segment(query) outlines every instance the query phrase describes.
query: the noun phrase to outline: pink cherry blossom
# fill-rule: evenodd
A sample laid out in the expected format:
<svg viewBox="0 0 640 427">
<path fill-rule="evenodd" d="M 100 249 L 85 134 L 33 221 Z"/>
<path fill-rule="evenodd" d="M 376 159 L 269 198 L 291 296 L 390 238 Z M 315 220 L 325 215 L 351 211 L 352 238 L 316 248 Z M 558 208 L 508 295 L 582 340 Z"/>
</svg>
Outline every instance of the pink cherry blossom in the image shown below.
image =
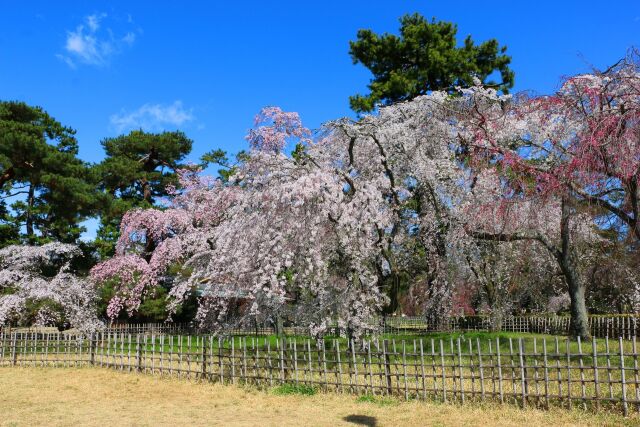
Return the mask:
<svg viewBox="0 0 640 427">
<path fill-rule="evenodd" d="M 76 328 L 85 333 L 91 333 L 101 329 L 103 325 L 96 316 L 96 306 L 97 298 L 96 291 L 90 282 L 70 272 L 70 262 L 73 258 L 81 256 L 81 251 L 74 245 L 58 243 L 49 243 L 42 246 L 8 246 L 0 250 L 0 325 L 16 322 L 29 322 L 24 317 L 28 304 L 44 303 L 31 321 L 40 326 L 47 326 L 63 323 Z"/>
</svg>

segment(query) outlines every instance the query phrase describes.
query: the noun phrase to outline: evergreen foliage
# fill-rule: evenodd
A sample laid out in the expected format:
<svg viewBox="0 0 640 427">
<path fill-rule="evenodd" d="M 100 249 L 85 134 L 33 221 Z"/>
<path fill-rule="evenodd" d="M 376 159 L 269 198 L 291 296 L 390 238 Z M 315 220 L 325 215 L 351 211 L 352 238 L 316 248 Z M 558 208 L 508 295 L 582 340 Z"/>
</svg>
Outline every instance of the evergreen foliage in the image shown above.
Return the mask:
<svg viewBox="0 0 640 427">
<path fill-rule="evenodd" d="M 514 73 L 509 67 L 512 58 L 506 54 L 506 46 L 500 46 L 495 38 L 476 45 L 470 36 L 466 37 L 462 46 L 458 46 L 456 24 L 444 21 L 428 20 L 417 13 L 400 18 L 400 35 L 386 34 L 379 35 L 368 29 L 362 29 L 357 32 L 357 40 L 350 42 L 350 54 L 355 64 L 361 63 L 372 72 L 373 78 L 368 87 L 371 92 L 367 95 L 357 95 L 350 97 L 351 108 L 358 113 L 373 111 L 378 104 L 388 105 L 400 101 L 406 101 L 435 90 L 454 92 L 456 87 L 469 87 L 473 85 L 473 79 L 478 77 L 486 86 L 493 87 L 505 93 L 514 85 Z M 496 74 L 500 75 L 500 81 L 493 80 Z"/>
</svg>

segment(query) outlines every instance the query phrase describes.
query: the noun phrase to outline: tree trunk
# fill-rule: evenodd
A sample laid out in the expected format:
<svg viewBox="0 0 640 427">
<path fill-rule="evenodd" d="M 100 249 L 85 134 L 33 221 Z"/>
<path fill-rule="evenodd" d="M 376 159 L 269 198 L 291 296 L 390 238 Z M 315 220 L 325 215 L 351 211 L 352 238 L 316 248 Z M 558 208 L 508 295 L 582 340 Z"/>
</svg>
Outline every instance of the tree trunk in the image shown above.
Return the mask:
<svg viewBox="0 0 640 427">
<path fill-rule="evenodd" d="M 591 336 L 588 324 L 588 315 L 585 300 L 586 283 L 582 278 L 576 264 L 570 237 L 570 220 L 572 213 L 568 198 L 563 198 L 561 207 L 562 211 L 560 228 L 561 240 L 561 249 L 551 243 L 542 235 L 535 237 L 517 234 L 495 234 L 479 232 L 472 233 L 475 238 L 500 242 L 508 242 L 522 240 L 536 240 L 545 246 L 557 261 L 567 285 L 571 301 L 571 317 L 570 336 L 590 340 Z"/>
<path fill-rule="evenodd" d="M 33 184 L 30 184 L 28 192 L 27 207 L 26 218 L 26 222 L 25 226 L 28 239 L 32 238 L 34 234 L 33 217 L 33 212 L 32 212 L 35 201 L 35 192 Z"/>
<path fill-rule="evenodd" d="M 500 332 L 502 329 L 503 320 L 502 311 L 502 307 L 498 307 L 497 297 L 496 292 L 496 288 L 493 283 L 490 282 L 490 277 L 488 280 L 484 280 L 484 284 L 483 285 L 485 292 L 488 306 L 491 311 L 490 318 L 490 332 Z"/>
<path fill-rule="evenodd" d="M 284 330 L 282 317 L 278 314 L 276 314 L 275 319 L 274 325 L 275 327 L 275 335 L 280 336 L 284 335 Z"/>
<path fill-rule="evenodd" d="M 393 254 L 388 248 L 383 251 L 383 256 L 388 264 L 389 271 L 386 275 L 381 265 L 377 265 L 378 281 L 380 288 L 386 293 L 389 298 L 389 303 L 382 308 L 382 315 L 394 314 L 399 307 L 400 280 L 399 273 L 397 270 Z"/>
<path fill-rule="evenodd" d="M 145 249 L 142 255 L 144 259 L 148 262 L 150 262 L 151 258 L 156 247 L 155 241 L 147 234 L 145 242 Z"/>
<path fill-rule="evenodd" d="M 500 332 L 502 331 L 503 323 L 504 316 L 502 312 L 498 313 L 492 313 L 491 316 L 491 332 Z"/>
<path fill-rule="evenodd" d="M 571 301 L 571 318 L 569 334 L 573 337 L 579 337 L 582 339 L 591 339 L 590 329 L 588 323 L 588 314 L 585 299 L 585 292 L 586 288 L 585 283 L 581 278 L 575 265 L 570 242 L 570 223 L 571 209 L 566 200 L 562 200 L 561 234 L 562 246 L 560 253 L 559 260 L 560 266 L 567 284 Z"/>
<path fill-rule="evenodd" d="M 386 284 L 384 286 L 386 289 L 388 284 L 388 290 L 389 304 L 383 308 L 383 314 L 394 314 L 398 310 L 399 306 L 400 283 L 400 279 L 396 271 L 392 271 L 388 276 L 382 279 L 382 283 Z"/>
<path fill-rule="evenodd" d="M 143 196 L 143 200 L 149 203 L 151 203 L 151 188 L 150 184 L 145 177 L 140 180 Z"/>
<path fill-rule="evenodd" d="M 569 293 L 571 301 L 570 308 L 571 313 L 570 334 L 573 337 L 579 337 L 582 339 L 591 339 L 590 329 L 588 323 L 588 314 L 585 302 L 585 287 L 583 283 L 575 283 L 569 285 Z"/>
</svg>

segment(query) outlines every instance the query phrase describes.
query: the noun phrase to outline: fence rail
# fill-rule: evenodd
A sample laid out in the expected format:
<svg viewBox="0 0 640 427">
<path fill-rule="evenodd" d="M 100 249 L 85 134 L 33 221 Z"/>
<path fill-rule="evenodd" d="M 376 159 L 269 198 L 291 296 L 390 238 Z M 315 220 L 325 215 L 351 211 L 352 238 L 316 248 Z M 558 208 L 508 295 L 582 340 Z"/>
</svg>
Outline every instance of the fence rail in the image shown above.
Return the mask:
<svg viewBox="0 0 640 427">
<path fill-rule="evenodd" d="M 431 323 L 422 317 L 389 316 L 385 318 L 375 319 L 372 323 L 378 325 L 381 332 L 385 334 L 406 334 L 417 335 L 436 332 L 487 331 L 497 330 L 507 332 L 536 333 L 556 335 L 569 335 L 570 318 L 565 316 L 515 316 L 505 317 L 498 328 L 493 319 L 483 316 L 452 317 L 437 323 Z M 640 335 L 640 315 L 630 314 L 613 316 L 602 315 L 590 316 L 588 322 L 592 336 L 613 338 L 622 337 L 627 340 Z M 188 323 L 112 323 L 106 327 L 105 332 L 111 333 L 183 335 L 204 334 L 208 333 Z M 224 331 L 224 335 L 230 336 L 239 335 L 275 335 L 276 329 L 268 324 L 263 324 L 252 327 L 239 327 Z M 0 332 L 54 332 L 55 328 L 20 328 L 0 327 Z M 282 331 L 283 335 L 291 336 L 296 335 L 301 336 L 308 335 L 308 329 L 300 326 L 285 326 Z M 340 336 L 342 331 L 335 325 L 326 334 Z"/>
<path fill-rule="evenodd" d="M 97 334 L 87 338 L 68 334 L 0 333 L 0 366 L 41 366 L 64 367 L 97 366 L 126 371 L 227 383 L 244 383 L 270 387 L 285 384 L 308 385 L 324 390 L 356 394 L 391 395 L 406 399 L 428 399 L 446 402 L 492 401 L 547 408 L 551 406 L 579 406 L 595 410 L 604 408 L 628 414 L 633 410 L 640 411 L 640 372 L 636 339 L 624 340 L 597 339 L 587 342 L 556 338 L 552 340 L 533 338 L 483 340 L 473 339 L 377 340 L 355 343 L 339 339 L 325 340 L 292 339 L 267 337 L 239 337 L 225 338 L 202 335 L 198 336 L 114 333 Z"/>
<path fill-rule="evenodd" d="M 385 319 L 381 322 L 385 333 L 456 331 L 483 331 L 498 330 L 506 332 L 539 333 L 557 335 L 568 335 L 570 326 L 570 317 L 564 316 L 511 316 L 503 318 L 499 326 L 495 324 L 495 320 L 489 317 L 483 316 L 452 317 L 436 324 L 427 322 L 423 317 L 407 317 L 393 316 Z M 635 314 L 626 315 L 596 315 L 588 317 L 588 324 L 592 335 L 599 337 L 621 337 L 628 339 L 640 335 L 640 316 Z"/>
<path fill-rule="evenodd" d="M 423 317 L 412 317 L 391 316 L 378 319 L 372 323 L 380 325 L 381 332 L 387 334 L 417 334 L 447 331 L 485 331 L 498 330 L 506 332 L 536 333 L 558 335 L 569 335 L 570 318 L 565 316 L 510 316 L 503 319 L 500 326 L 496 327 L 494 319 L 484 316 L 452 317 L 438 323 L 430 323 Z M 599 337 L 621 337 L 628 339 L 640 335 L 640 317 L 636 315 L 624 315 L 620 316 L 589 316 L 589 325 L 592 335 Z M 191 333 L 198 333 L 197 328 L 185 323 L 152 323 L 150 324 L 113 324 L 107 329 L 111 332 L 172 334 Z M 276 333 L 275 328 L 268 325 L 261 325 L 251 328 L 236 328 L 224 332 L 227 335 L 272 335 Z M 285 326 L 282 331 L 284 335 L 308 335 L 308 329 L 303 327 L 295 326 Z M 340 335 L 340 329 L 335 326 L 329 329 L 329 335 Z"/>
</svg>

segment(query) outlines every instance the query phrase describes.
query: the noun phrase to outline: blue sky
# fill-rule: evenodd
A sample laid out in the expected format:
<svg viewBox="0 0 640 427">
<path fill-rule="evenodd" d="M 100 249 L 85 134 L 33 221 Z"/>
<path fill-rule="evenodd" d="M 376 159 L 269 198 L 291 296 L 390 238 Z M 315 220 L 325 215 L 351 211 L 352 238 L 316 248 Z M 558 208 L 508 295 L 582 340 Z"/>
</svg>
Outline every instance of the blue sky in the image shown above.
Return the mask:
<svg viewBox="0 0 640 427">
<path fill-rule="evenodd" d="M 298 111 L 306 125 L 315 128 L 325 121 L 351 114 L 347 98 L 357 92 L 365 93 L 370 74 L 362 65 L 353 65 L 348 54 L 348 43 L 360 28 L 370 28 L 377 32 L 397 32 L 399 16 L 415 12 L 458 23 L 460 41 L 469 33 L 477 43 L 493 37 L 508 48 L 516 75 L 516 89 L 547 93 L 555 89 L 561 76 L 588 71 L 590 66 L 605 67 L 623 56 L 630 45 L 640 46 L 640 2 L 550 1 L 523 2 L 375 1 L 342 1 L 312 2 L 188 2 L 166 1 L 109 2 L 37 1 L 4 3 L 0 15 L 0 100 L 20 100 L 43 107 L 59 121 L 76 129 L 82 158 L 95 163 L 102 158 L 101 139 L 141 127 L 152 131 L 180 129 L 195 141 L 191 160 L 214 147 L 236 152 L 245 147 L 244 136 L 258 110 L 265 105 L 277 105 L 286 110 Z"/>
</svg>

